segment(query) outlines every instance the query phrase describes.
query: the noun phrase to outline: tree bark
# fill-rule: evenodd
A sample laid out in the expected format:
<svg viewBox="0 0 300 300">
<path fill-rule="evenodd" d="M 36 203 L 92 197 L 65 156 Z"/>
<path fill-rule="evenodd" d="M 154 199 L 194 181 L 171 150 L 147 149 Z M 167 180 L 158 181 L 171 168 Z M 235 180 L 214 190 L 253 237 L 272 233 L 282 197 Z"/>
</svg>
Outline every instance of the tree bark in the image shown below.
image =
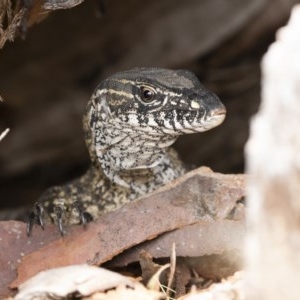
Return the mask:
<svg viewBox="0 0 300 300">
<path fill-rule="evenodd" d="M 260 110 L 252 122 L 251 127 L 251 136 L 247 146 L 247 169 L 250 174 L 248 194 L 248 208 L 249 234 L 247 246 L 247 255 L 249 278 L 247 285 L 248 291 L 248 299 L 254 300 L 262 299 L 266 300 L 299 299 L 300 291 L 300 198 L 300 136 L 299 132 L 300 124 L 300 5 L 294 8 L 288 25 L 277 32 L 277 39 L 263 58 L 262 67 L 263 76 L 262 85 L 262 102 Z"/>
</svg>

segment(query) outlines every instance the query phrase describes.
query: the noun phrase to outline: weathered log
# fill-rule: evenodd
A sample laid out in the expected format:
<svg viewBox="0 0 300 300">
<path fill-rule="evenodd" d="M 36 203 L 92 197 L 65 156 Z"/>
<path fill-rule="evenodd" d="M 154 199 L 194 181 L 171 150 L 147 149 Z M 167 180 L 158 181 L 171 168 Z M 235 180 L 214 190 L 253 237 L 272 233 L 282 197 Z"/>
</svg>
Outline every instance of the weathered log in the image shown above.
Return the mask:
<svg viewBox="0 0 300 300">
<path fill-rule="evenodd" d="M 255 117 L 251 124 L 251 136 L 247 146 L 247 169 L 250 174 L 248 192 L 249 220 L 249 234 L 247 246 L 247 255 L 249 278 L 247 283 L 248 293 L 248 299 L 254 300 L 259 299 L 269 300 L 294 299 L 299 299 L 300 289 L 300 204 L 299 200 L 300 190 L 300 88 L 300 4 L 294 8 L 288 25 L 277 32 L 276 42 L 269 49 L 262 62 L 262 102 L 259 113 Z"/>
</svg>

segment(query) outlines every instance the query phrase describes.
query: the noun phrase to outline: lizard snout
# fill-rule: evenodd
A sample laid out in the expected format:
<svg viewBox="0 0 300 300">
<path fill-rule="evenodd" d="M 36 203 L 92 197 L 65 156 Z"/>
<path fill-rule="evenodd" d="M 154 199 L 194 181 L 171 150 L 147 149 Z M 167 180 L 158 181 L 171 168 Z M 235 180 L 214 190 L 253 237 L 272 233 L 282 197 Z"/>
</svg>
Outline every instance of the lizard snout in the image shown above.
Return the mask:
<svg viewBox="0 0 300 300">
<path fill-rule="evenodd" d="M 212 108 L 214 109 L 210 109 L 206 117 L 206 121 L 209 125 L 209 128 L 212 128 L 221 124 L 224 120 L 226 116 L 226 109 L 225 107 L 221 102 L 220 105 L 217 107 Z"/>
<path fill-rule="evenodd" d="M 222 115 L 225 119 L 226 113 L 227 112 L 225 107 L 222 103 L 222 105 L 219 106 L 221 107 L 217 107 L 209 111 L 209 116 L 212 117 L 219 117 L 217 116 L 222 117 Z"/>
</svg>

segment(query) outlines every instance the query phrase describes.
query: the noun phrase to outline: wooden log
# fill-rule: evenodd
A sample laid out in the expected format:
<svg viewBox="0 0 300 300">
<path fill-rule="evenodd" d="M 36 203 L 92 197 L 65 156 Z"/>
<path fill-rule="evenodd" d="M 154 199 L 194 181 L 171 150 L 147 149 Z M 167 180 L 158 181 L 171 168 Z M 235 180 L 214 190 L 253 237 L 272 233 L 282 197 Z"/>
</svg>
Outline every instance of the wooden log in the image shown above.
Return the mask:
<svg viewBox="0 0 300 300">
<path fill-rule="evenodd" d="M 269 300 L 294 299 L 299 299 L 300 289 L 300 197 L 300 107 L 300 4 L 294 8 L 288 25 L 277 32 L 277 40 L 269 49 L 262 62 L 262 102 L 260 110 L 252 122 L 251 127 L 251 137 L 247 146 L 247 169 L 250 174 L 248 194 L 249 216 L 249 234 L 247 246 L 247 257 L 249 277 L 247 284 L 248 299 L 254 300 L 259 299 Z"/>
</svg>

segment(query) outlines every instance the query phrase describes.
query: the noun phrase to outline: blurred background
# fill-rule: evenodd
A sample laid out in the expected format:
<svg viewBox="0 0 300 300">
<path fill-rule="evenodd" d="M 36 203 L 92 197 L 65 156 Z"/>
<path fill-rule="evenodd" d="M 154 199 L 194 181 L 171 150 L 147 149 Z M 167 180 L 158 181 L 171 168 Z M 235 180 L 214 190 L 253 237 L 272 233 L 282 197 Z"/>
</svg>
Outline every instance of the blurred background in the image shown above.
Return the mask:
<svg viewBox="0 0 300 300">
<path fill-rule="evenodd" d="M 258 109 L 260 101 L 260 63 L 262 56 L 275 37 L 276 30 L 287 22 L 292 5 L 300 1 L 284 0 L 126 0 L 87 0 L 71 9 L 57 10 L 47 13 L 40 7 L 43 0 L 35 1 L 17 1 L 16 6 L 19 10 L 25 5 L 26 14 L 17 30 L 20 34 L 13 43 L 7 42 L 0 53 L 0 94 L 5 101 L 0 103 L 0 132 L 8 127 L 12 130 L 0 143 L 0 209 L 10 209 L 33 204 L 47 187 L 63 183 L 80 175 L 88 168 L 89 159 L 82 132 L 82 117 L 85 106 L 94 89 L 102 79 L 117 71 L 140 66 L 162 67 L 175 69 L 182 68 L 192 70 L 206 86 L 218 95 L 227 108 L 227 118 L 222 125 L 208 132 L 184 136 L 174 145 L 185 162 L 195 166 L 207 165 L 217 172 L 230 173 L 242 173 L 244 169 L 244 148 L 248 135 L 249 120 Z M 5 29 L 10 30 L 6 19 L 1 35 Z M 51 4 L 57 1 L 47 0 Z"/>
</svg>

